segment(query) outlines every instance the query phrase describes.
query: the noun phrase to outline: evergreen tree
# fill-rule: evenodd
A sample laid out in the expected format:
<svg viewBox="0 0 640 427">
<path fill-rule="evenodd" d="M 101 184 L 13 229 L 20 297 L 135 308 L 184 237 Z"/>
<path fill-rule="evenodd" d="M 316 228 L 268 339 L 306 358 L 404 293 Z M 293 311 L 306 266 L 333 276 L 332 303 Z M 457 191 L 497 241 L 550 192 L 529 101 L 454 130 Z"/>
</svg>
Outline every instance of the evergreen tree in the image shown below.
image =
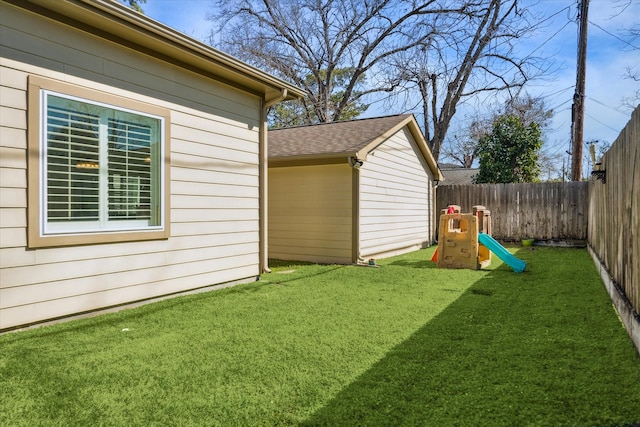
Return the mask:
<svg viewBox="0 0 640 427">
<path fill-rule="evenodd" d="M 482 137 L 479 144 L 478 153 L 480 169 L 475 179 L 475 183 L 512 183 L 535 182 L 539 181 L 540 169 L 538 160 L 543 142 L 541 138 L 541 128 L 535 121 L 525 125 L 520 117 L 513 115 L 504 115 L 499 117 L 494 121 L 492 132 Z"/>
</svg>

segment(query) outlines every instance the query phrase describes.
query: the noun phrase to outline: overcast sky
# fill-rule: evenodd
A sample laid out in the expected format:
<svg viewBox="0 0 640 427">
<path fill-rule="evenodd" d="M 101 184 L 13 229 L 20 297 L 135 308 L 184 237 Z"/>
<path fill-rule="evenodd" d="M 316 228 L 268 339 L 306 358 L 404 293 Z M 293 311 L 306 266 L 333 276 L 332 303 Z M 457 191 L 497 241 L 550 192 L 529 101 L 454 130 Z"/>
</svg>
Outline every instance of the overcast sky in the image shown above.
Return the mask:
<svg viewBox="0 0 640 427">
<path fill-rule="evenodd" d="M 589 12 L 584 141 L 597 140 L 612 143 L 630 118 L 631 110 L 622 106 L 622 98 L 629 96 L 640 88 L 640 83 L 624 78 L 626 69 L 630 67 L 640 68 L 640 39 L 632 40 L 624 36 L 624 30 L 640 24 L 640 0 L 590 0 Z M 570 147 L 571 104 L 575 88 L 578 29 L 575 20 L 578 0 L 540 0 L 535 8 L 548 18 L 544 28 L 532 38 L 523 42 L 521 57 L 530 54 L 545 57 L 553 57 L 557 71 L 545 81 L 540 81 L 528 88 L 529 94 L 545 98 L 546 105 L 555 111 L 552 128 L 547 134 L 544 150 L 550 155 L 560 159 Z M 213 11 L 213 0 L 148 0 L 143 6 L 146 15 L 205 43 L 213 23 L 206 20 L 206 14 Z M 452 132 L 458 126 L 463 126 L 469 112 L 462 109 L 455 117 Z M 393 113 L 376 107 L 375 102 L 365 116 L 375 116 Z"/>
</svg>

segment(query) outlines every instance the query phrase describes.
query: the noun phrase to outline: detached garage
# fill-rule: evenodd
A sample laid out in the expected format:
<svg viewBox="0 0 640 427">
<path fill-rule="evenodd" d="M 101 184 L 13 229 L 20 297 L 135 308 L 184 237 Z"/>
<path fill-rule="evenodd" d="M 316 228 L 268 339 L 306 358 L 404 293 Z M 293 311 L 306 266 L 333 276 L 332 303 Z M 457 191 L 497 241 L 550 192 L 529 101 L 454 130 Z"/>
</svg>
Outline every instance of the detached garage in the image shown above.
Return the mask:
<svg viewBox="0 0 640 427">
<path fill-rule="evenodd" d="M 347 264 L 404 253 L 430 245 L 435 239 L 436 222 L 435 211 L 435 185 L 443 178 L 413 115 L 400 115 L 282 129 L 269 131 L 268 235 L 269 257 L 275 259 Z"/>
</svg>

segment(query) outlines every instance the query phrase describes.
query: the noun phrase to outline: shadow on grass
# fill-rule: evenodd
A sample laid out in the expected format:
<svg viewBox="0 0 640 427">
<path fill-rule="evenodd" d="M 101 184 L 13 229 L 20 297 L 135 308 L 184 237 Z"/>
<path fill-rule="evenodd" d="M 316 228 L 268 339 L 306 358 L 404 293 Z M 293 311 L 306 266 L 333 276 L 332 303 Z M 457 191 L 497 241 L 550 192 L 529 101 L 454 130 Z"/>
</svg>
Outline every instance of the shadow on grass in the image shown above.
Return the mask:
<svg viewBox="0 0 640 427">
<path fill-rule="evenodd" d="M 515 274 L 504 264 L 471 286 L 461 297 L 345 388 L 323 407 L 301 424 L 306 426 L 323 425 L 448 425 L 632 425 L 640 420 L 640 397 L 634 395 L 634 385 L 640 382 L 640 366 L 613 371 L 609 365 L 627 351 L 633 352 L 624 333 L 620 330 L 595 272 L 589 270 L 590 261 L 581 264 L 557 259 L 553 254 L 537 259 L 538 253 L 524 249 L 515 254 L 527 262 L 527 272 Z M 596 280 L 590 280 L 579 270 L 586 270 Z M 560 272 L 555 264 L 563 264 Z"/>
</svg>

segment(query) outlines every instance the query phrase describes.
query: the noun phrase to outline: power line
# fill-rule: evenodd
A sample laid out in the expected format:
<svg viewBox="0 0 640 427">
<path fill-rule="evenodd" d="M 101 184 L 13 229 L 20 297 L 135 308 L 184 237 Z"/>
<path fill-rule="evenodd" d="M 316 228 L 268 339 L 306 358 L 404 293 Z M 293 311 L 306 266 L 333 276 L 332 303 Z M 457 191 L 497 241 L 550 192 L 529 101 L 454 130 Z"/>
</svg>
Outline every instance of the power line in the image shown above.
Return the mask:
<svg viewBox="0 0 640 427">
<path fill-rule="evenodd" d="M 572 21 L 567 21 L 563 26 L 547 39 L 544 41 L 535 49 L 522 59 L 528 59 L 531 55 L 544 46 L 549 42 L 558 34 L 568 26 L 571 22 Z M 512 69 L 514 68 L 516 67 L 512 67 Z"/>
<path fill-rule="evenodd" d="M 628 114 L 620 111 L 615 108 L 605 104 L 604 103 L 593 98 L 589 96 L 585 96 L 589 99 L 594 102 L 610 109 L 626 117 L 628 117 Z"/>
<path fill-rule="evenodd" d="M 539 23 L 543 23 L 551 19 L 562 12 L 563 12 L 570 9 L 572 5 L 568 5 L 561 9 L 544 19 L 539 22 Z"/>
<path fill-rule="evenodd" d="M 615 129 L 603 122 L 592 116 L 587 113 L 585 113 L 586 116 L 606 127 L 613 131 L 617 132 L 621 131 L 619 129 Z"/>
<path fill-rule="evenodd" d="M 573 89 L 573 87 L 575 86 L 571 85 L 563 89 L 561 89 L 555 92 L 553 92 L 547 95 L 543 96 L 544 98 L 552 96 L 566 92 L 568 90 Z"/>
<path fill-rule="evenodd" d="M 589 20 L 589 23 L 600 29 L 602 31 L 614 38 L 627 45 L 636 50 L 640 50 L 640 47 L 638 47 L 625 40 L 610 32 L 605 29 L 599 25 Z"/>
<path fill-rule="evenodd" d="M 568 103 L 572 101 L 572 99 L 570 98 L 565 101 L 561 103 L 556 106 L 551 108 L 554 112 L 559 108 Z M 565 111 L 571 108 L 566 108 L 568 109 L 564 109 L 560 111 L 557 112 Z"/>
</svg>

